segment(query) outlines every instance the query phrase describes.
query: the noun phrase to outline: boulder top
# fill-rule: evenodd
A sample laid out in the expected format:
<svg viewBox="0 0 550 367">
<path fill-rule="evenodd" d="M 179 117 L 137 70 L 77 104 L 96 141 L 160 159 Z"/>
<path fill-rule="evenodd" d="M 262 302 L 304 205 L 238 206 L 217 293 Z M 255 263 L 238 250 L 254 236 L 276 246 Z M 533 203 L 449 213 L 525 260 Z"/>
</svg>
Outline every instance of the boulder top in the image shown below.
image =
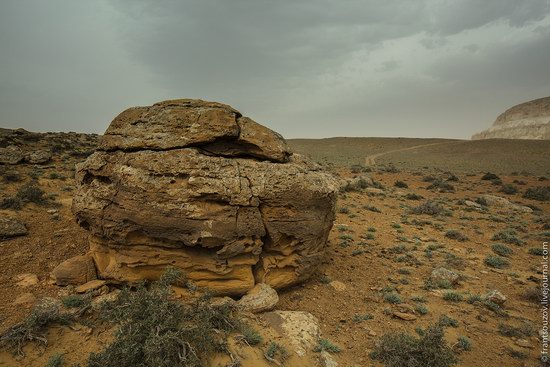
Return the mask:
<svg viewBox="0 0 550 367">
<path fill-rule="evenodd" d="M 122 112 L 113 120 L 100 140 L 99 150 L 108 151 L 120 150 L 125 151 L 154 150 L 168 150 L 195 147 L 199 148 L 205 153 L 214 155 L 253 158 L 278 162 L 287 162 L 291 152 L 284 138 L 279 134 L 243 115 L 232 107 L 221 103 L 205 101 L 196 99 L 176 99 L 159 102 L 150 106 L 129 108 Z"/>
</svg>

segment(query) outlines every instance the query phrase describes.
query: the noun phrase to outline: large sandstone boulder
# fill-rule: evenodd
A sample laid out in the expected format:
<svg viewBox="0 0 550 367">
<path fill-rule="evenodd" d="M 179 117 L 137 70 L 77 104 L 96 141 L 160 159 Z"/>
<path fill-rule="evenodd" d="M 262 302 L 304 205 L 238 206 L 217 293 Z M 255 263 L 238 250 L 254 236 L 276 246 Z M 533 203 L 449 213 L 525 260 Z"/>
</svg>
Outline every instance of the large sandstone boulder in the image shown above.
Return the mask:
<svg viewBox="0 0 550 367">
<path fill-rule="evenodd" d="M 129 282 L 145 279 L 157 279 L 168 265 L 182 269 L 192 281 L 219 294 L 244 294 L 258 283 L 265 283 L 277 289 L 295 284 L 309 277 L 323 256 L 328 235 L 333 223 L 337 185 L 333 178 L 307 159 L 291 152 L 281 136 L 223 104 L 194 100 L 174 100 L 143 107 L 130 108 L 115 118 L 100 141 L 100 149 L 76 168 L 77 188 L 73 203 L 73 211 L 79 224 L 90 231 L 90 249 L 100 277 L 112 281 Z"/>
<path fill-rule="evenodd" d="M 505 139 L 550 139 L 550 97 L 545 97 L 516 105 L 498 116 L 494 123 L 489 129 L 473 135 L 471 139 L 492 139 L 496 138 Z"/>
</svg>

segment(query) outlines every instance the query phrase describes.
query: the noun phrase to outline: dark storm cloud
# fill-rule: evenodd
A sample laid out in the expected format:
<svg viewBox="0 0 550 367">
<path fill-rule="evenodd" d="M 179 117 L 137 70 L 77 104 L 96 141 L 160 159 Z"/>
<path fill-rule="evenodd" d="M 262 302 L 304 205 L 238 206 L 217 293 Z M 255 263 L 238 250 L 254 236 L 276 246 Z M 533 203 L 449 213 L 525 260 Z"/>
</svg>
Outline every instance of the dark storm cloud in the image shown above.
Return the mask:
<svg viewBox="0 0 550 367">
<path fill-rule="evenodd" d="M 294 1 L 244 0 L 164 0 L 118 0 L 91 2 L 22 0 L 4 2 L 0 14 L 0 62 L 0 126 L 25 126 L 37 130 L 80 130 L 101 132 L 116 113 L 130 105 L 148 104 L 165 98 L 186 97 L 216 100 L 231 104 L 245 113 L 288 136 L 381 135 L 466 137 L 490 124 L 498 113 L 516 103 L 550 93 L 548 66 L 549 51 L 550 0 L 385 0 L 298 0 Z"/>
</svg>

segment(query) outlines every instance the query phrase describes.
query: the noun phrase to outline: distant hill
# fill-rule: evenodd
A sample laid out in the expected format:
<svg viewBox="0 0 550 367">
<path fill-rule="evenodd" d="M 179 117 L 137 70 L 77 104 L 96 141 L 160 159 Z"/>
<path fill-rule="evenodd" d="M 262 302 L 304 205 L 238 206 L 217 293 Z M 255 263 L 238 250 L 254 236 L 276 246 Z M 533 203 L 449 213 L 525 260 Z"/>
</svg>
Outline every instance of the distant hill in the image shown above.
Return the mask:
<svg viewBox="0 0 550 367">
<path fill-rule="evenodd" d="M 488 129 L 472 136 L 473 140 L 498 138 L 509 139 L 525 139 L 550 140 L 550 97 L 545 97 L 517 105 L 507 110 L 503 114 L 499 115 L 493 125 Z"/>
</svg>

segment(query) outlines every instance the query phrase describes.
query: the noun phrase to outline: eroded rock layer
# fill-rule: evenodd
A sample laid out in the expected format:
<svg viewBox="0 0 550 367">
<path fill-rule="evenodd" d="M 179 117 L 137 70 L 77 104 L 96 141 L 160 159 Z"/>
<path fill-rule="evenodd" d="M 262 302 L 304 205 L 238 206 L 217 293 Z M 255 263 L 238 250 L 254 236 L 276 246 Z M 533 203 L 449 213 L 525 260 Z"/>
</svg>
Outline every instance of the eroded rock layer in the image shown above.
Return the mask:
<svg viewBox="0 0 550 367">
<path fill-rule="evenodd" d="M 550 139 L 550 97 L 546 97 L 519 104 L 509 109 L 497 117 L 493 125 L 488 129 L 472 136 L 472 140 L 483 139 L 541 139 L 546 140 Z"/>
<path fill-rule="evenodd" d="M 264 282 L 276 288 L 286 287 L 306 279 L 320 262 L 334 218 L 336 184 L 331 176 L 303 157 L 291 153 L 282 137 L 225 105 L 195 100 L 176 100 L 126 110 L 113 121 L 103 137 L 98 151 L 77 167 L 77 190 L 73 203 L 73 210 L 79 224 L 90 231 L 90 249 L 100 277 L 122 282 L 158 278 L 168 264 L 181 268 L 192 281 L 219 294 L 243 294 L 257 283 Z"/>
</svg>

